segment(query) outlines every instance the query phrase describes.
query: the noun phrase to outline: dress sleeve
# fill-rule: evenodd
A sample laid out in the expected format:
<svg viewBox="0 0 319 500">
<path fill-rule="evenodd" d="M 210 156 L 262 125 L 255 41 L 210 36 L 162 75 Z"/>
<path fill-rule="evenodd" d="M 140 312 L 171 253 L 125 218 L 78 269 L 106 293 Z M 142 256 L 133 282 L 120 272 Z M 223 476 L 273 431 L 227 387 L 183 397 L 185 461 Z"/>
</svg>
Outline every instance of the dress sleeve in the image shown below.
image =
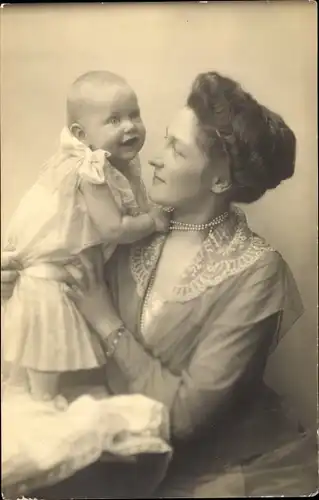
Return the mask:
<svg viewBox="0 0 319 500">
<path fill-rule="evenodd" d="M 266 359 L 269 348 L 276 330 L 283 303 L 285 264 L 277 254 L 273 253 L 273 257 L 268 261 L 260 262 L 258 267 L 241 276 L 240 290 L 236 290 L 231 301 L 223 314 L 208 328 L 211 318 L 205 326 L 208 332 L 198 346 L 187 368 L 180 374 L 172 373 L 168 367 L 163 365 L 160 360 L 155 358 L 140 345 L 130 332 L 122 336 L 115 351 L 114 358 L 117 367 L 123 376 L 122 390 L 132 393 L 141 393 L 162 402 L 169 408 L 172 434 L 175 438 L 182 439 L 190 437 L 200 430 L 207 421 L 213 421 L 232 397 L 240 383 L 249 371 L 259 369 L 263 372 L 263 366 L 260 366 L 259 359 Z"/>
<path fill-rule="evenodd" d="M 108 161 L 106 158 L 106 152 L 101 150 L 91 151 L 90 149 L 86 148 L 83 154 L 78 171 L 80 179 L 93 184 L 103 184 L 107 183 L 108 177 Z"/>
<path fill-rule="evenodd" d="M 122 214 L 118 205 L 108 184 L 101 184 L 93 183 L 88 181 L 82 180 L 78 190 L 78 196 L 84 209 L 84 213 L 88 213 L 89 219 L 92 223 L 94 228 L 98 231 L 100 242 L 107 243 L 116 243 L 119 235 L 122 221 Z"/>
</svg>

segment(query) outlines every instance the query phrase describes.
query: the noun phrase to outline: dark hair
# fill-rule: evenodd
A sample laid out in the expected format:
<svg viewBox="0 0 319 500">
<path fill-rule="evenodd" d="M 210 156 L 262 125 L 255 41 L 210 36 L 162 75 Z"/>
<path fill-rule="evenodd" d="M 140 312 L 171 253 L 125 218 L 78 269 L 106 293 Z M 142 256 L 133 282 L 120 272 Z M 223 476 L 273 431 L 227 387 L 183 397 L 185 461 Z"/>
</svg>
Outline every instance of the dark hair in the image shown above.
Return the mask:
<svg viewBox="0 0 319 500">
<path fill-rule="evenodd" d="M 215 72 L 206 72 L 198 75 L 193 84 L 187 100 L 187 106 L 194 111 L 199 123 L 199 139 L 208 157 L 213 159 L 218 150 L 225 153 L 229 156 L 233 187 L 232 198 L 234 202 L 252 203 L 262 197 L 265 192 L 278 186 L 282 181 L 291 177 L 294 173 L 296 149 L 296 139 L 294 134 L 281 117 L 260 104 L 236 82 Z"/>
</svg>

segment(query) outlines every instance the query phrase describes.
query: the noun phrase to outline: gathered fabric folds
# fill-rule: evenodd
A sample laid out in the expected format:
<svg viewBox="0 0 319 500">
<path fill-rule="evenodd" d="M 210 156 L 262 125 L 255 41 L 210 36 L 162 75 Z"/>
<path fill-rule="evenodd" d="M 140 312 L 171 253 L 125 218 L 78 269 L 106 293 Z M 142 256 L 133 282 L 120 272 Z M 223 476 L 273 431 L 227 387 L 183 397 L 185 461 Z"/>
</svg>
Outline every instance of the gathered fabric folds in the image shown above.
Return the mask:
<svg viewBox="0 0 319 500">
<path fill-rule="evenodd" d="M 59 412 L 31 399 L 23 390 L 2 399 L 2 493 L 7 498 L 20 497 L 37 488 L 45 487 L 59 482 L 98 460 L 104 460 L 106 469 L 108 461 L 122 461 L 129 457 L 134 457 L 148 453 L 162 456 L 162 474 L 159 481 L 164 475 L 171 456 L 171 449 L 169 445 L 169 427 L 167 411 L 164 406 L 159 403 L 140 395 L 108 397 L 102 387 L 89 390 L 87 387 L 71 401 L 67 411 Z"/>
</svg>

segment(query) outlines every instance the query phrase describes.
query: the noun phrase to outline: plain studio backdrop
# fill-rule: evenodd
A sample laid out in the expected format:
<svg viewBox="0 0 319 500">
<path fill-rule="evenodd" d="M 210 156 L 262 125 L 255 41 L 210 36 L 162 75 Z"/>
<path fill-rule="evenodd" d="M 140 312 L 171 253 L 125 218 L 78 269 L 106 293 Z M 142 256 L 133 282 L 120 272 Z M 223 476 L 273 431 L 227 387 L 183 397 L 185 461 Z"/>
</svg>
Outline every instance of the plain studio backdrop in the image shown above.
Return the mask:
<svg viewBox="0 0 319 500">
<path fill-rule="evenodd" d="M 316 4 L 302 0 L 294 2 L 242 2 L 158 4 L 114 4 L 5 6 L 1 11 L 1 211 L 2 235 L 20 198 L 35 180 L 41 165 L 56 149 L 61 129 L 65 122 L 65 98 L 68 87 L 78 75 L 92 69 L 108 69 L 124 75 L 136 90 L 148 133 L 147 141 L 141 155 L 146 183 L 150 182 L 152 172 L 147 162 L 161 147 L 166 126 L 175 112 L 184 102 L 191 83 L 198 72 L 216 70 L 237 80 L 260 101 L 282 115 L 295 132 L 298 142 L 296 172 L 293 178 L 255 204 L 246 208 L 251 226 L 280 251 L 291 267 L 299 286 L 306 312 L 282 343 L 269 363 L 268 378 L 280 392 L 288 395 L 305 423 L 316 424 L 317 367 L 317 166 L 316 19 Z"/>
</svg>

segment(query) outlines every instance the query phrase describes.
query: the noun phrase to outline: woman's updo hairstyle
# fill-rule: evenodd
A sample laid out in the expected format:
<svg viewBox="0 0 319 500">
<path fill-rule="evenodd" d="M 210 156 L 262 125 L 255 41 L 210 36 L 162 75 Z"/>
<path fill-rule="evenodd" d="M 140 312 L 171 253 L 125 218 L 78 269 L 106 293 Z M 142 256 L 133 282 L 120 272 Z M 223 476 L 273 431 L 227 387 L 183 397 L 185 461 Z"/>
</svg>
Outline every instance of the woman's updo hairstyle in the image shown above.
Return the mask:
<svg viewBox="0 0 319 500">
<path fill-rule="evenodd" d="M 199 142 L 209 159 L 213 160 L 217 153 L 226 154 L 229 158 L 233 189 L 232 194 L 232 201 L 240 203 L 251 203 L 261 198 L 267 190 L 276 188 L 282 181 L 291 177 L 294 173 L 296 149 L 296 139 L 294 134 L 281 117 L 260 104 L 236 82 L 215 72 L 206 72 L 198 75 L 193 84 L 186 105 L 194 111 L 199 123 Z"/>
</svg>

